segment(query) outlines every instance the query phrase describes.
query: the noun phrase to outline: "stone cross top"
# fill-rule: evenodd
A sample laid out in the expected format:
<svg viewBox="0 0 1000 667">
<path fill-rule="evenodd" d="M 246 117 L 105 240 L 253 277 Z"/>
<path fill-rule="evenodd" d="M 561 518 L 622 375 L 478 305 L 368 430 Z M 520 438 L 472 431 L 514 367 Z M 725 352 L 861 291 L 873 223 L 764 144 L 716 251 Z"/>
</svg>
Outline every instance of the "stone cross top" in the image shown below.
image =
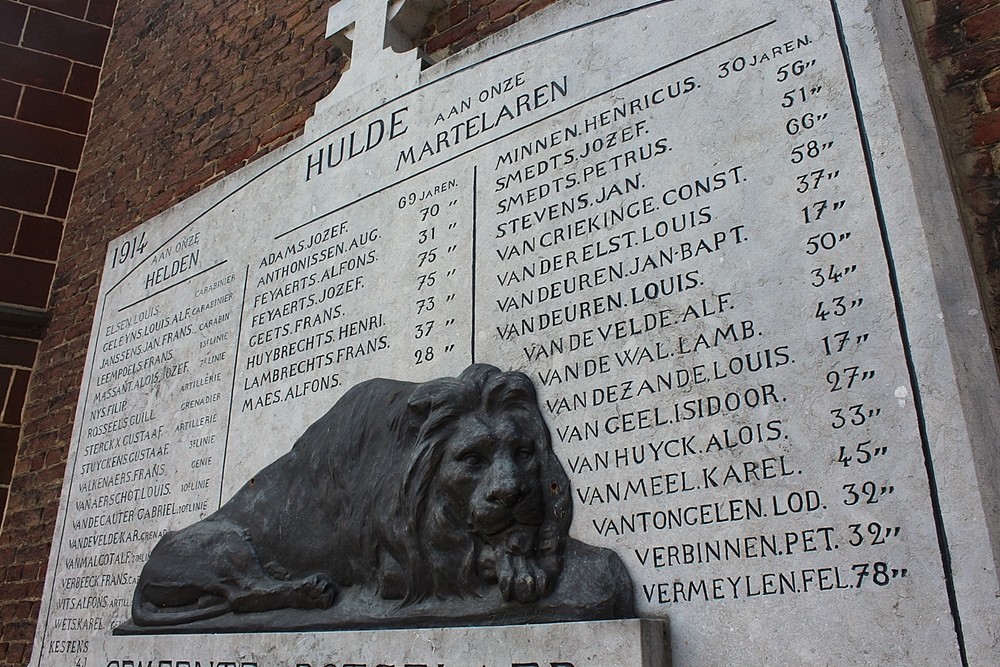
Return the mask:
<svg viewBox="0 0 1000 667">
<path fill-rule="evenodd" d="M 422 63 L 430 61 L 412 45 L 423 29 L 429 16 L 446 5 L 448 0 L 341 0 L 329 9 L 326 34 L 350 59 L 349 68 L 343 75 L 335 90 L 317 104 L 317 114 L 339 101 L 379 81 L 384 81 L 384 92 L 402 93 L 416 85 Z"/>
</svg>

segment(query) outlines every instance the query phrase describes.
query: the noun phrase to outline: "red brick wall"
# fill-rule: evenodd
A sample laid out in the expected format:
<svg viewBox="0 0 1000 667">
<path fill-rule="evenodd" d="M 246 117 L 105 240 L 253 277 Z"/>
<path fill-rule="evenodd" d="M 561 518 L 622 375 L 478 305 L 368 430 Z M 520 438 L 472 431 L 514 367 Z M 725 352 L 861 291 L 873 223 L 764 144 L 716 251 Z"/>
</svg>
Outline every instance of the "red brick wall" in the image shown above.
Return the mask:
<svg viewBox="0 0 1000 667">
<path fill-rule="evenodd" d="M 554 3 L 557 0 L 453 0 L 448 8 L 429 21 L 420 46 L 437 61 L 465 48 L 488 35 L 496 32 Z"/>
<path fill-rule="evenodd" d="M 939 120 L 970 248 L 996 352 L 1000 355 L 1000 181 L 997 176 L 1000 165 L 1000 0 L 910 0 L 912 20 L 926 67 L 933 104 Z"/>
<path fill-rule="evenodd" d="M 103 260 L 108 241 L 300 133 L 315 101 L 332 89 L 344 60 L 321 39 L 330 0 L 261 3 L 244 0 L 218 0 L 212 3 L 167 3 L 151 0 L 135 0 L 120 10 L 109 47 L 84 158 L 79 171 L 49 302 L 51 320 L 28 388 L 20 450 L 15 466 L 7 519 L 0 535 L 0 665 L 21 665 L 28 661 L 72 425 Z M 932 82 L 945 123 L 944 134 L 971 229 L 977 264 L 994 315 L 1000 314 L 1000 271 L 994 167 L 1000 133 L 993 111 L 1000 95 L 1000 78 L 993 77 L 1000 59 L 995 3 L 981 0 L 909 0 L 922 46 L 926 40 Z M 452 0 L 450 6 L 430 21 L 422 41 L 429 53 L 442 58 L 556 0 Z M 21 2 L 0 1 L 0 48 L 14 38 L 3 13 Z M 8 81 L 0 81 L 0 116 L 8 110 Z M 89 3 L 33 0 L 40 8 Z M 48 199 L 38 217 L 51 216 Z M 58 93 L 66 91 L 75 61 Z"/>
<path fill-rule="evenodd" d="M 4 510 L 13 469 L 24 402 L 39 340 L 43 332 L 55 264 L 91 114 L 91 109 L 117 0 L 79 0 L 73 3 L 56 0 L 0 0 L 0 517 Z"/>
</svg>

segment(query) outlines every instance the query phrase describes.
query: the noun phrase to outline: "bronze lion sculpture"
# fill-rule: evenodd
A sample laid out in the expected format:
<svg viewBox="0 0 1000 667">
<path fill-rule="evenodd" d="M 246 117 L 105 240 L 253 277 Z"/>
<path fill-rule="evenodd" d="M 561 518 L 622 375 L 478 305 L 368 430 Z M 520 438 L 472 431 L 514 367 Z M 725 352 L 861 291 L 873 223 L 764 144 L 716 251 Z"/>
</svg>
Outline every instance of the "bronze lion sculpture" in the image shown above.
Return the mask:
<svg viewBox="0 0 1000 667">
<path fill-rule="evenodd" d="M 598 617 L 632 615 L 631 581 L 616 554 L 568 539 L 572 503 L 567 476 L 553 451 L 532 383 L 526 375 L 480 364 L 468 367 L 459 377 L 414 383 L 375 378 L 355 386 L 300 436 L 290 451 L 259 472 L 214 514 L 182 530 L 165 534 L 152 551 L 135 587 L 131 621 L 134 631 L 190 624 L 230 614 L 252 616 L 277 610 L 325 610 L 336 606 L 344 591 L 356 591 L 354 607 L 374 625 L 400 623 L 408 606 L 422 608 L 412 622 L 425 620 L 437 601 L 487 599 L 499 592 L 480 622 L 507 622 L 502 607 L 525 608 L 552 594 L 563 571 L 568 541 L 580 560 L 581 577 L 602 577 L 596 584 L 570 584 L 569 598 L 580 598 L 579 590 L 597 587 Z M 372 600 L 395 601 L 380 614 Z M 350 626 L 365 622 L 356 619 L 331 625 Z M 587 606 L 592 602 L 573 599 L 570 606 Z M 515 621 L 534 617 L 514 614 Z M 274 627 L 273 619 L 260 627 Z"/>
</svg>

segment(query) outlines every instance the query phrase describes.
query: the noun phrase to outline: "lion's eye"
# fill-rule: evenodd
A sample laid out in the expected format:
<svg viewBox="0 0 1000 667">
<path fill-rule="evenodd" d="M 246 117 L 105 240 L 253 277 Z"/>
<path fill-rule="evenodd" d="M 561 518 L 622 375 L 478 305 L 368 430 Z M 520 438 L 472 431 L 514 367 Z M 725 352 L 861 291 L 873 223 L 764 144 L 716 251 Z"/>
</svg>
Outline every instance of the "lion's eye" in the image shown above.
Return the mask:
<svg viewBox="0 0 1000 667">
<path fill-rule="evenodd" d="M 459 461 L 470 467 L 481 467 L 485 462 L 485 458 L 480 454 L 473 452 L 463 454 L 459 457 Z"/>
<path fill-rule="evenodd" d="M 516 452 L 516 456 L 518 460 L 522 461 L 526 461 L 534 456 L 534 449 L 529 447 L 519 448 Z"/>
</svg>

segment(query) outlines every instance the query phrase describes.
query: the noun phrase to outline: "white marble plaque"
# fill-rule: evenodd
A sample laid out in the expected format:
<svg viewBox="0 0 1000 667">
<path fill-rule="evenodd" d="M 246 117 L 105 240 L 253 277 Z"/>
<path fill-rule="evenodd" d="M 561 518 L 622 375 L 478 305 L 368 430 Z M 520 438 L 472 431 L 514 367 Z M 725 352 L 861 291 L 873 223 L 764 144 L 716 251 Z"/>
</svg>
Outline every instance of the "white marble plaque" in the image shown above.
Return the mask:
<svg viewBox="0 0 1000 667">
<path fill-rule="evenodd" d="M 109 247 L 33 658 L 34 663 L 111 667 L 217 660 L 274 664 L 376 664 L 519 665 L 647 664 L 608 656 L 622 648 L 553 643 L 536 629 L 503 630 L 527 652 L 501 656 L 485 646 L 497 631 L 468 630 L 467 651 L 421 654 L 400 649 L 419 642 L 417 632 L 260 635 L 188 640 L 110 636 L 127 617 L 137 576 L 159 536 L 210 515 L 352 386 L 372 376 L 423 382 L 484 362 L 530 374 L 573 490 L 575 538 L 617 551 L 632 576 L 639 615 L 669 619 L 672 656 L 677 665 L 739 663 L 952 664 L 989 655 L 997 581 L 974 471 L 972 441 L 983 437 L 958 396 L 964 376 L 951 362 L 949 316 L 970 297 L 968 275 L 946 296 L 927 236 L 936 225 L 926 199 L 942 182 L 913 180 L 938 155 L 922 122 L 928 114 L 896 3 L 764 0 L 753 2 L 564 2 L 426 72 L 412 92 L 385 98 L 377 85 L 312 119 L 305 137 L 140 226 Z M 963 324 L 983 337 L 980 315 Z"/>
</svg>

